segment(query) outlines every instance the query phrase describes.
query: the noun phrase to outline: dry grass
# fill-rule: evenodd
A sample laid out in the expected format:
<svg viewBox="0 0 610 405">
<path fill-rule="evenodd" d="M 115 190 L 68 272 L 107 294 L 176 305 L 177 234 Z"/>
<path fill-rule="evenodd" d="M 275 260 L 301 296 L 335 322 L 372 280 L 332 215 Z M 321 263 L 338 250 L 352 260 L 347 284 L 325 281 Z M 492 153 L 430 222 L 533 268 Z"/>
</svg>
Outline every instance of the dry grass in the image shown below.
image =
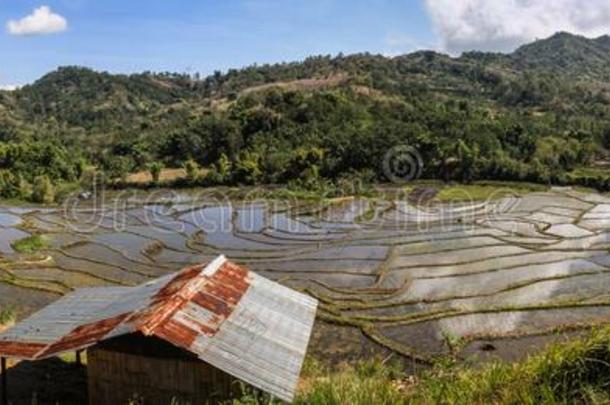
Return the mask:
<svg viewBox="0 0 610 405">
<path fill-rule="evenodd" d="M 284 90 L 290 90 L 294 91 L 299 90 L 310 90 L 337 86 L 346 81 L 348 77 L 344 74 L 338 74 L 322 78 L 300 79 L 291 81 L 277 82 L 255 86 L 244 89 L 239 93 L 242 95 L 265 90 L 272 88 L 280 88 Z"/>
<path fill-rule="evenodd" d="M 286 91 L 303 91 L 324 89 L 336 87 L 346 82 L 350 78 L 344 74 L 336 74 L 326 77 L 294 80 L 290 81 L 280 81 L 249 87 L 244 89 L 239 92 L 239 96 L 243 96 L 254 93 L 265 91 L 274 88 Z M 225 111 L 235 102 L 226 97 L 214 99 L 210 99 L 210 107 L 214 110 Z"/>
<path fill-rule="evenodd" d="M 186 173 L 185 169 L 181 168 L 175 169 L 162 169 L 160 176 L 160 182 L 170 182 L 174 180 L 184 178 L 186 177 Z M 150 171 L 146 170 L 131 174 L 127 178 L 127 183 L 147 184 L 152 182 L 152 176 Z"/>
</svg>

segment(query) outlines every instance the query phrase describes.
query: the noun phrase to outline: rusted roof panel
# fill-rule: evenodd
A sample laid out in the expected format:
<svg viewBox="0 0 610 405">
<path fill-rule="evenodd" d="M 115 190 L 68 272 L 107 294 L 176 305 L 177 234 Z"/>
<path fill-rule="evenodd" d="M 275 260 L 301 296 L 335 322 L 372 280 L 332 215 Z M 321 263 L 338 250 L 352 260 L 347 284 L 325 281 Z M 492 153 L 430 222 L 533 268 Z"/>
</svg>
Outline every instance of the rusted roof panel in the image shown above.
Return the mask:
<svg viewBox="0 0 610 405">
<path fill-rule="evenodd" d="M 46 349 L 47 345 L 43 344 L 35 343 L 29 343 L 13 341 L 5 341 L 7 342 L 0 341 L 0 352 L 6 357 L 29 358 L 33 358 L 39 353 Z"/>
<path fill-rule="evenodd" d="M 110 287 L 106 288 L 84 288 L 65 296 L 53 304 L 47 307 L 0 335 L 0 354 L 5 354 L 1 347 L 9 342 L 16 344 L 39 344 L 44 349 L 48 346 L 59 341 L 80 326 L 116 316 L 121 312 L 114 313 L 107 310 L 110 303 L 122 298 L 131 289 L 123 287 Z M 31 354 L 28 349 L 22 356 L 18 353 L 11 354 L 11 356 L 28 359 L 33 358 L 40 353 Z"/>
<path fill-rule="evenodd" d="M 117 287 L 84 289 L 68 295 L 0 335 L 0 355 L 28 359 L 39 359 L 90 346 L 109 338 L 139 331 L 147 335 L 154 335 L 192 352 L 208 363 L 280 398 L 288 401 L 292 400 L 313 325 L 317 304 L 316 300 L 266 279 L 228 261 L 221 255 L 208 264 L 190 267 L 174 275 L 166 276 L 137 287 Z"/>
<path fill-rule="evenodd" d="M 207 362 L 259 388 L 287 401 L 292 401 L 313 325 L 317 304 L 315 300 L 253 274 L 251 285 L 231 315 L 222 324 L 214 336 L 199 334 L 189 349 Z"/>
</svg>

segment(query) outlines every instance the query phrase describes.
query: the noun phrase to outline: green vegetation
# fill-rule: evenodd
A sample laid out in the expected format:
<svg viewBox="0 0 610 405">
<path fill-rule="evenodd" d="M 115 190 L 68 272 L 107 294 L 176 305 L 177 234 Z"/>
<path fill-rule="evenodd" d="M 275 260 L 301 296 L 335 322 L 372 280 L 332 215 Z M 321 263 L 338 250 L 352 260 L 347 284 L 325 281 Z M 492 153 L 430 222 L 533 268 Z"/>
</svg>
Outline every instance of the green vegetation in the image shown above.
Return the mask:
<svg viewBox="0 0 610 405">
<path fill-rule="evenodd" d="M 50 180 L 47 176 L 38 176 L 34 179 L 33 190 L 31 196 L 31 201 L 38 203 L 42 203 L 49 204 L 54 202 L 55 194 L 53 186 Z"/>
<path fill-rule="evenodd" d="M 347 366 L 339 370 L 331 370 L 311 358 L 306 358 L 302 371 L 300 388 L 293 404 L 314 405 L 352 404 L 356 405 L 385 404 L 401 404 L 406 399 L 396 383 L 404 377 L 399 364 L 395 362 L 385 363 L 379 360 L 373 360 L 359 363 L 352 367 Z M 273 399 L 267 394 L 263 394 L 245 385 L 241 385 L 239 390 L 243 393 L 239 400 L 234 400 L 232 405 L 263 405 L 280 404 L 280 402 Z"/>
<path fill-rule="evenodd" d="M 542 353 L 515 365 L 496 363 L 485 367 L 481 370 L 475 370 L 463 365 L 440 366 L 425 376 L 412 392 L 408 400 L 417 403 L 474 403 L 478 404 L 491 403 L 608 403 L 610 399 L 609 383 L 610 379 L 610 327 L 593 332 L 590 336 L 574 340 L 568 343 L 554 345 Z"/>
<path fill-rule="evenodd" d="M 29 254 L 34 253 L 47 247 L 48 243 L 43 236 L 39 235 L 33 235 L 18 240 L 13 243 L 12 246 L 15 251 L 20 253 Z"/>
<path fill-rule="evenodd" d="M 534 185 L 522 184 L 514 184 L 508 183 L 504 184 L 498 183 L 478 183 L 476 184 L 464 185 L 464 184 L 441 187 L 435 198 L 437 201 L 448 202 L 471 201 L 482 201 L 498 199 L 511 195 L 519 195 L 534 191 L 543 191 L 544 187 Z"/>
<path fill-rule="evenodd" d="M 160 175 L 163 168 L 162 164 L 158 162 L 154 162 L 149 165 L 149 170 L 151 174 L 153 184 L 158 184 L 160 179 Z"/>
<path fill-rule="evenodd" d="M 189 183 L 193 183 L 198 180 L 199 174 L 199 169 L 198 165 L 195 161 L 191 160 L 187 160 L 184 165 L 184 168 L 186 172 L 186 179 Z"/>
<path fill-rule="evenodd" d="M 373 360 L 366 362 L 362 362 L 353 367 L 338 371 L 320 370 L 313 374 L 305 371 L 306 379 L 312 380 L 310 387 L 305 389 L 297 398 L 294 403 L 301 404 L 325 405 L 330 404 L 352 404 L 356 405 L 373 404 L 399 404 L 405 401 L 405 396 L 398 388 L 397 382 L 405 377 L 400 370 L 400 366 L 396 363 L 386 364 L 379 360 Z"/>
<path fill-rule="evenodd" d="M 433 52 L 419 52 L 394 58 L 368 54 L 308 57 L 304 62 L 247 67 L 205 77 L 149 72 L 130 76 L 101 73 L 78 67 L 63 67 L 14 92 L 0 92 L 0 197 L 50 201 L 52 195 L 32 188 L 53 189 L 90 187 L 92 170 L 105 175 L 99 178 L 111 186 L 123 186 L 129 173 L 150 170 L 153 185 L 159 184 L 160 167 L 185 168 L 187 176 L 168 185 L 225 185 L 298 183 L 300 187 L 312 190 L 335 186 L 346 178 L 363 182 L 392 180 L 383 163 L 392 147 L 407 145 L 419 151 L 423 163 L 422 178 L 448 181 L 503 180 L 576 185 L 610 190 L 610 174 L 585 172 L 593 163 L 609 161 L 610 135 L 610 88 L 607 84 L 610 62 L 610 41 L 607 36 L 590 40 L 564 33 L 524 46 L 512 54 L 467 53 L 457 59 Z"/>
<path fill-rule="evenodd" d="M 10 306 L 3 306 L 5 307 L 0 307 L 0 326 L 5 325 L 7 325 L 13 322 L 16 318 L 16 312 L 14 307 Z"/>
<path fill-rule="evenodd" d="M 539 354 L 515 364 L 495 362 L 476 369 L 467 363 L 458 363 L 450 358 L 444 359 L 418 377 L 406 377 L 397 363 L 372 360 L 339 370 L 329 370 L 318 365 L 312 370 L 307 365 L 311 360 L 307 359 L 303 371 L 303 379 L 295 403 L 304 404 L 338 405 L 343 404 L 450 404 L 583 403 L 598 404 L 610 402 L 610 326 L 593 331 L 590 335 L 564 343 L 554 344 Z M 252 395 L 245 395 L 243 400 L 233 402 L 237 404 L 265 404 L 272 403 L 268 398 L 262 399 Z"/>
</svg>

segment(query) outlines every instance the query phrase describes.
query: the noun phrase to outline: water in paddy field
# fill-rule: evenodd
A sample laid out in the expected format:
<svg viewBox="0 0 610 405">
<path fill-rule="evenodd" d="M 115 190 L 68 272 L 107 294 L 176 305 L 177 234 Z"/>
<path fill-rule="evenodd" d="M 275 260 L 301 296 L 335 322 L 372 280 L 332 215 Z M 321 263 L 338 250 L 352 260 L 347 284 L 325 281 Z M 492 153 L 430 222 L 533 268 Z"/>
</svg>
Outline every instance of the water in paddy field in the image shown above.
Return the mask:
<svg viewBox="0 0 610 405">
<path fill-rule="evenodd" d="M 608 321 L 610 314 L 610 198 L 566 189 L 534 193 L 484 202 L 416 206 L 404 201 L 356 198 L 321 203 L 262 200 L 251 202 L 176 192 L 139 193 L 123 199 L 109 198 L 106 203 L 80 203 L 53 209 L 0 207 L 0 305 L 14 305 L 23 316 L 81 286 L 135 285 L 178 270 L 191 264 L 207 261 L 221 253 L 263 275 L 321 299 L 314 341 L 315 353 L 345 353 L 349 347 L 357 350 L 379 344 L 400 353 L 423 359 L 448 350 L 447 339 L 463 339 L 468 356 L 477 351 L 468 342 L 495 341 L 500 355 L 511 358 L 515 340 L 546 341 L 536 338 L 578 325 L 582 327 Z M 31 254 L 18 254 L 12 247 L 15 241 L 33 234 L 44 236 L 44 248 Z"/>
</svg>

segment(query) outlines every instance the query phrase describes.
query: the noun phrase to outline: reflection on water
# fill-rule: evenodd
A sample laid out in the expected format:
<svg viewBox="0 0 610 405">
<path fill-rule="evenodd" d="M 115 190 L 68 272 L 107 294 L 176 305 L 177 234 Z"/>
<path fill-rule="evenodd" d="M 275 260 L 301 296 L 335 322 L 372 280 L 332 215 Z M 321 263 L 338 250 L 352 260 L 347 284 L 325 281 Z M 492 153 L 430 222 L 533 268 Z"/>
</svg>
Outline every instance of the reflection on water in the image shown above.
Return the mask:
<svg viewBox="0 0 610 405">
<path fill-rule="evenodd" d="M 85 285 L 134 285 L 223 253 L 263 275 L 321 298 L 320 318 L 360 328 L 377 341 L 396 341 L 403 353 L 412 349 L 423 355 L 446 349 L 442 340 L 447 333 L 457 336 L 492 334 L 528 333 L 569 323 L 596 322 L 610 317 L 610 256 L 607 251 L 610 233 L 604 224 L 610 223 L 610 201 L 569 190 L 539 193 L 484 202 L 415 206 L 405 201 L 354 198 L 320 202 L 245 200 L 231 201 L 215 192 L 203 194 L 162 191 L 147 194 L 140 192 L 112 198 L 106 203 L 73 201 L 59 209 L 3 208 L 0 212 L 0 250 L 7 260 L 20 265 L 2 268 L 4 276 L 0 283 L 5 289 L 0 305 L 10 302 L 32 310 L 61 293 Z M 43 234 L 50 244 L 31 258 L 14 254 L 10 244 L 32 232 Z M 18 227 L 27 224 L 27 232 Z"/>
</svg>

